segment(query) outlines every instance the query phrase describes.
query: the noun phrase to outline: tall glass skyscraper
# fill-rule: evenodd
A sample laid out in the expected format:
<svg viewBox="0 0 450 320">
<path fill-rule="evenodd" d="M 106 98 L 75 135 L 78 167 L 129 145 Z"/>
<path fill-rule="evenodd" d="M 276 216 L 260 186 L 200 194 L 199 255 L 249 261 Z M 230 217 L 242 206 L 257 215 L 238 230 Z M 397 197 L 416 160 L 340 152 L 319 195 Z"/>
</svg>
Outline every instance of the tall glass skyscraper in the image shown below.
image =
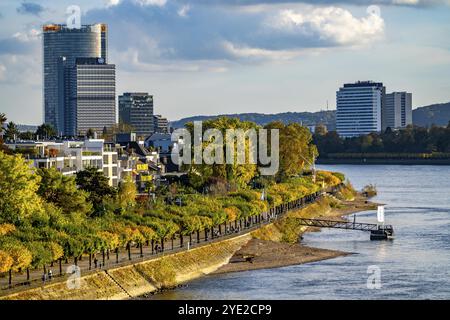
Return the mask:
<svg viewBox="0 0 450 320">
<path fill-rule="evenodd" d="M 348 84 L 344 84 L 337 93 L 337 102 L 336 125 L 337 133 L 343 137 L 353 137 L 373 132 L 377 132 L 381 131 L 382 125 L 382 112 L 384 104 L 386 90 L 382 83 L 367 81 L 357 81 L 359 82 Z"/>
<path fill-rule="evenodd" d="M 124 123 L 128 124 L 132 126 L 137 135 L 145 138 L 155 132 L 153 117 L 153 96 L 145 92 L 139 92 L 131 93 L 127 92 L 120 96 L 119 97 L 119 120 Z"/>
<path fill-rule="evenodd" d="M 68 81 L 64 81 L 66 70 L 74 66 L 77 58 L 102 58 L 107 64 L 107 26 L 104 24 L 84 25 L 79 29 L 73 28 L 69 28 L 65 25 L 57 25 L 52 24 L 43 26 L 43 71 L 44 83 L 43 92 L 44 122 L 51 125 L 60 133 L 67 134 L 66 126 L 67 122 L 65 115 L 67 111 L 67 95 L 68 89 L 63 86 Z"/>
</svg>

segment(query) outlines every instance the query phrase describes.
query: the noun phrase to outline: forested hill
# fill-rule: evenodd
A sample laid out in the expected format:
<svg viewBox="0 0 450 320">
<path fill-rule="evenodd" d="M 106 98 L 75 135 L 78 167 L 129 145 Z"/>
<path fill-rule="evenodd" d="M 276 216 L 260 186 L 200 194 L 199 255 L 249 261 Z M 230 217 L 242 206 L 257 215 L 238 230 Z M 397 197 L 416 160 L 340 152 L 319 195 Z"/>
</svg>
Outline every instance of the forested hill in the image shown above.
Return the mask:
<svg viewBox="0 0 450 320">
<path fill-rule="evenodd" d="M 450 102 L 447 103 L 437 104 L 418 108 L 413 111 L 413 123 L 416 125 L 426 127 L 430 126 L 433 124 L 440 126 L 446 126 L 450 120 Z"/>
<path fill-rule="evenodd" d="M 289 112 L 274 114 L 251 113 L 233 114 L 213 116 L 197 116 L 180 119 L 180 120 L 171 122 L 171 126 L 175 128 L 183 127 L 186 123 L 194 121 L 203 121 L 216 118 L 221 116 L 232 117 L 236 117 L 243 121 L 251 121 L 256 123 L 262 125 L 275 121 L 280 121 L 286 124 L 293 122 L 301 123 L 306 126 L 322 123 L 326 124 L 329 130 L 334 130 L 335 126 L 335 111 L 321 111 L 317 112 Z"/>
<path fill-rule="evenodd" d="M 264 125 L 270 122 L 276 121 L 280 121 L 286 124 L 288 123 L 295 122 L 302 123 L 307 126 L 321 123 L 326 124 L 329 131 L 335 130 L 335 110 L 330 111 L 308 112 L 289 112 L 274 114 L 248 113 L 221 115 L 221 116 L 236 117 L 244 121 L 251 121 L 260 125 Z M 446 126 L 450 120 L 450 102 L 446 103 L 436 104 L 417 108 L 413 110 L 413 123 L 419 126 L 428 127 L 434 124 L 440 126 Z M 219 116 L 194 116 L 171 122 L 172 127 L 176 128 L 183 127 L 187 122 L 198 121 L 202 121 L 219 117 Z"/>
</svg>

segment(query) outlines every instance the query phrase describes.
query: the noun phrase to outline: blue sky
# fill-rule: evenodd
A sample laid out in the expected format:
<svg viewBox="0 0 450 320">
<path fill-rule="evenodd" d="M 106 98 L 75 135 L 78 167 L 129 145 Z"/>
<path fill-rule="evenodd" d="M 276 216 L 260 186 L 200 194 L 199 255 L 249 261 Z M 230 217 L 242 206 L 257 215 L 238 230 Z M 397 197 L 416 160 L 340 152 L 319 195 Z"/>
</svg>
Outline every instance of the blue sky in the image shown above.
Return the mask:
<svg viewBox="0 0 450 320">
<path fill-rule="evenodd" d="M 356 0 L 278 0 L 143 0 L 21 1 L 1 0 L 0 5 L 0 112 L 6 113 L 9 119 L 20 123 L 33 124 L 42 123 L 42 70 L 41 25 L 48 22 L 64 23 L 67 17 L 65 8 L 74 4 L 81 7 L 83 24 L 102 22 L 109 24 L 109 62 L 117 64 L 118 94 L 127 91 L 148 91 L 155 96 L 155 111 L 173 120 L 192 115 L 249 112 L 317 111 L 326 108 L 327 99 L 331 110 L 335 107 L 335 92 L 342 83 L 363 80 L 384 81 L 388 91 L 412 91 L 414 107 L 450 100 L 450 0 L 380 0 L 376 1 Z"/>
</svg>

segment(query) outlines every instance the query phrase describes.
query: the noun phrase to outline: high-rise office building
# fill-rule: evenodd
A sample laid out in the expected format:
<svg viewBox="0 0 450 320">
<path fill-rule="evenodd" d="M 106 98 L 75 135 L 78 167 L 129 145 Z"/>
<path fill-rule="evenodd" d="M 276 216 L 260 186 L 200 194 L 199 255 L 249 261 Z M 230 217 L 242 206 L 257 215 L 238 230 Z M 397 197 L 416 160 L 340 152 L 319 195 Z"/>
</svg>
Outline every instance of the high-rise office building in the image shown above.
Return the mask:
<svg viewBox="0 0 450 320">
<path fill-rule="evenodd" d="M 385 105 L 383 109 L 383 113 L 382 126 L 383 130 L 389 127 L 392 129 L 404 128 L 408 125 L 412 124 L 412 94 L 405 92 L 395 92 L 388 94 L 386 94 Z"/>
<path fill-rule="evenodd" d="M 154 132 L 159 133 L 169 133 L 169 124 L 167 118 L 165 118 L 160 115 L 156 115 L 153 117 L 154 121 Z"/>
<path fill-rule="evenodd" d="M 65 25 L 59 25 L 51 24 L 43 26 L 43 80 L 44 84 L 43 89 L 44 119 L 45 123 L 52 125 L 58 132 L 67 134 L 66 126 L 69 122 L 66 118 L 66 112 L 68 112 L 67 98 L 68 88 L 64 87 L 67 69 L 74 66 L 77 58 L 102 58 L 107 64 L 107 26 L 104 24 L 84 25 L 80 28 L 69 28 Z"/>
<path fill-rule="evenodd" d="M 104 128 L 112 127 L 116 123 L 115 76 L 115 65 L 111 64 L 106 64 L 103 58 L 77 58 L 74 67 L 67 68 L 66 87 L 68 91 L 68 112 L 66 112 L 68 125 L 65 131 L 70 135 L 85 135 L 88 130 L 91 129 L 96 132 L 102 132 Z"/>
<path fill-rule="evenodd" d="M 145 138 L 154 133 L 153 102 L 153 96 L 146 93 L 126 93 L 120 96 L 119 97 L 119 121 L 131 125 L 138 136 L 145 137 Z"/>
<path fill-rule="evenodd" d="M 379 132 L 382 128 L 382 109 L 384 104 L 385 94 L 385 88 L 382 83 L 367 81 L 359 81 L 355 83 L 346 84 L 337 91 L 337 101 L 336 128 L 339 135 L 343 137 L 353 137 L 374 132 Z"/>
</svg>

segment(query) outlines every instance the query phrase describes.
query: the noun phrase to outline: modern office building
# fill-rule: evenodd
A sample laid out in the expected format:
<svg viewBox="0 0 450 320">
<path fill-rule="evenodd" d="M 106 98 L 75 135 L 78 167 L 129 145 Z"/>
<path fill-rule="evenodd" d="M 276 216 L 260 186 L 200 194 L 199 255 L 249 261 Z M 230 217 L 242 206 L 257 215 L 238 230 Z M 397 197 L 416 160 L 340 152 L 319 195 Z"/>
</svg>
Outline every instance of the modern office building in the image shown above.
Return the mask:
<svg viewBox="0 0 450 320">
<path fill-rule="evenodd" d="M 116 123 L 115 75 L 115 65 L 111 64 L 106 64 L 104 58 L 77 58 L 74 66 L 66 69 L 66 84 L 67 92 L 65 96 L 68 97 L 66 111 L 66 134 L 71 135 L 85 135 L 90 128 L 95 132 L 101 133 L 105 127 L 108 128 L 112 126 Z"/>
<path fill-rule="evenodd" d="M 367 81 L 359 81 L 355 83 L 344 84 L 337 93 L 337 101 L 336 128 L 339 135 L 343 137 L 353 137 L 374 132 L 379 132 L 382 128 L 382 113 L 385 97 L 385 88 L 382 83 Z"/>
<path fill-rule="evenodd" d="M 133 131 L 139 136 L 146 138 L 154 132 L 153 102 L 153 96 L 146 93 L 131 93 L 127 92 L 120 96 L 119 97 L 119 121 L 130 125 L 133 127 Z"/>
<path fill-rule="evenodd" d="M 154 121 L 154 132 L 157 133 L 169 133 L 169 124 L 168 120 L 160 115 L 154 115 L 153 119 Z"/>
<path fill-rule="evenodd" d="M 80 29 L 74 28 L 70 28 L 65 25 L 48 24 L 43 26 L 43 94 L 44 122 L 51 125 L 56 129 L 58 133 L 66 133 L 66 126 L 68 122 L 66 119 L 67 99 L 64 95 L 68 93 L 68 88 L 64 87 L 67 82 L 63 80 L 66 75 L 66 68 L 70 68 L 74 66 L 77 58 L 102 58 L 107 64 L 107 27 L 105 24 L 83 25 Z"/>
<path fill-rule="evenodd" d="M 412 94 L 405 92 L 392 92 L 394 93 L 386 94 L 385 105 L 383 109 L 382 120 L 382 129 L 385 130 L 389 127 L 392 129 L 397 129 L 404 128 L 408 125 L 412 124 Z"/>
</svg>

